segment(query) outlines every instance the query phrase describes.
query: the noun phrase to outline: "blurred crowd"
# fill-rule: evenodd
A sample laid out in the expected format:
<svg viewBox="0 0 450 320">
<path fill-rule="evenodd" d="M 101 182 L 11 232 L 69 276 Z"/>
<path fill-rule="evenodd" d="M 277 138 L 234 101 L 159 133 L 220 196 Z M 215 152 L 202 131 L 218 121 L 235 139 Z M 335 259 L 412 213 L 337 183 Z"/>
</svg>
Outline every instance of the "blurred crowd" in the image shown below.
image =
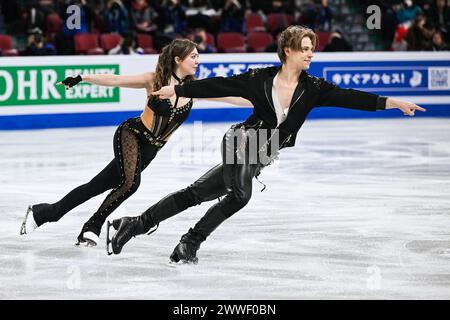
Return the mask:
<svg viewBox="0 0 450 320">
<path fill-rule="evenodd" d="M 315 30 L 331 31 L 333 11 L 326 0 L 94 0 L 90 1 L 82 0 L 26 0 L 12 1 L 0 0 L 0 32 L 15 37 L 27 37 L 26 49 L 20 51 L 21 55 L 75 54 L 74 36 L 81 33 L 91 33 L 102 34 L 109 33 L 121 35 L 121 44 L 109 53 L 143 53 L 138 46 L 137 35 L 147 34 L 152 36 L 152 44 L 156 53 L 173 38 L 188 37 L 197 42 L 202 53 L 219 52 L 212 41 L 207 41 L 211 36 L 215 39 L 219 33 L 234 32 L 247 35 L 247 20 L 250 15 L 258 15 L 265 27 L 269 14 L 282 13 L 288 17 L 284 23 L 279 23 L 279 28 L 262 28 L 273 36 L 273 42 L 280 30 L 290 24 L 298 23 L 306 25 Z M 81 26 L 76 29 L 68 28 L 65 22 L 73 12 L 66 10 L 71 5 L 76 5 L 80 8 Z M 273 50 L 273 43 L 267 44 L 267 50 Z"/>
<path fill-rule="evenodd" d="M 74 38 L 77 34 L 120 34 L 120 41 L 105 53 L 116 54 L 141 54 L 145 52 L 139 45 L 138 36 L 143 34 L 151 36 L 153 52 L 159 52 L 163 46 L 175 38 L 186 37 L 196 42 L 201 53 L 228 52 L 216 47 L 216 40 L 221 33 L 241 33 L 247 41 L 256 37 L 249 33 L 264 32 L 269 34 L 259 51 L 276 52 L 276 40 L 280 30 L 291 24 L 299 24 L 307 26 L 318 32 L 328 33 L 322 51 L 351 51 L 352 47 L 343 34 L 333 27 L 334 17 L 339 14 L 333 4 L 333 0 L 89 0 L 26 0 L 12 1 L 0 0 L 0 34 L 6 34 L 16 38 L 26 38 L 26 43 L 20 51 L 20 55 L 29 55 L 76 54 Z M 447 50 L 449 31 L 449 8 L 445 0 L 391 0 L 365 1 L 354 1 L 361 6 L 373 4 L 378 4 L 382 9 L 382 26 L 380 33 L 386 50 Z M 72 30 L 66 22 L 74 12 L 67 9 L 74 4 L 80 9 L 80 26 Z"/>
<path fill-rule="evenodd" d="M 449 50 L 448 44 L 450 40 L 450 10 L 448 0 L 380 0 L 376 1 L 362 1 L 368 4 L 378 4 L 382 9 L 382 23 L 380 33 L 383 40 L 385 50 L 404 51 L 438 51 Z"/>
</svg>

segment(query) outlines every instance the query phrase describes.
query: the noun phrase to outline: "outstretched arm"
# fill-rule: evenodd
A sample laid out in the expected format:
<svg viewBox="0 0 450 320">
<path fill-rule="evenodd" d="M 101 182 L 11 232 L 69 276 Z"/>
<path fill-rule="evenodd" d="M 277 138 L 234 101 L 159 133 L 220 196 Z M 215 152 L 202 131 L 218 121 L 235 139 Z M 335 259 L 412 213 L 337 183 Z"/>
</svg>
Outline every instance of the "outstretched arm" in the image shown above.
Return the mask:
<svg viewBox="0 0 450 320">
<path fill-rule="evenodd" d="M 98 85 L 105 86 L 117 87 L 136 88 L 145 88 L 149 91 L 153 77 L 153 72 L 148 72 L 136 75 L 125 75 L 103 74 L 96 74 L 92 75 L 88 74 L 84 75 L 79 75 L 76 77 L 68 77 L 62 81 L 57 83 L 57 85 L 65 85 L 66 89 L 70 88 L 82 81 Z"/>
<path fill-rule="evenodd" d="M 248 75 L 254 71 L 250 70 L 248 72 L 230 77 L 216 77 L 188 82 L 182 85 L 170 86 L 165 86 L 151 94 L 156 95 L 163 99 L 167 99 L 176 94 L 181 97 L 196 98 L 210 98 L 231 97 L 229 96 L 238 97 L 249 98 L 250 94 L 248 84 L 251 79 Z"/>
<path fill-rule="evenodd" d="M 372 111 L 399 108 L 405 115 L 414 116 L 414 111 L 417 110 L 424 112 L 427 110 L 410 102 L 398 99 L 385 97 L 371 93 L 352 89 L 343 89 L 321 78 L 319 81 L 319 89 L 318 98 L 316 102 L 316 106 L 333 106 L 361 110 Z"/>
</svg>

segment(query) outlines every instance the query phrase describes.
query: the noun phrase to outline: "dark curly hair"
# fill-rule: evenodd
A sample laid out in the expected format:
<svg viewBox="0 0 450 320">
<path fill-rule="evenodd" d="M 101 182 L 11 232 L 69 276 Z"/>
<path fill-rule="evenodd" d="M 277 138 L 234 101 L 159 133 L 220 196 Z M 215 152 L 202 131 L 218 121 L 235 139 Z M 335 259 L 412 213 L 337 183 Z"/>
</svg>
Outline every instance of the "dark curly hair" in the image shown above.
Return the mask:
<svg viewBox="0 0 450 320">
<path fill-rule="evenodd" d="M 152 86 L 153 91 L 157 91 L 164 86 L 169 84 L 170 79 L 171 75 L 175 72 L 176 65 L 175 61 L 175 57 L 179 57 L 182 61 L 197 47 L 195 43 L 187 39 L 175 39 L 169 44 L 163 47 L 162 51 L 159 56 L 158 61 L 156 68 L 155 75 Z M 195 78 L 192 74 L 186 77 L 185 81 L 191 81 Z"/>
</svg>

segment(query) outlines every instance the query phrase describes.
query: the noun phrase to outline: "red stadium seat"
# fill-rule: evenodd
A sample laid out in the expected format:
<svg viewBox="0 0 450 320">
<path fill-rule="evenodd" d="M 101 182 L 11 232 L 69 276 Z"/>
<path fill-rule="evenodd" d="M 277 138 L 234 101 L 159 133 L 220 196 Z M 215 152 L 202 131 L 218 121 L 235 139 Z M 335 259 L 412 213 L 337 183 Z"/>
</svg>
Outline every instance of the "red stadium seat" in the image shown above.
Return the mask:
<svg viewBox="0 0 450 320">
<path fill-rule="evenodd" d="M 145 54 L 154 54 L 158 52 L 153 48 L 153 39 L 151 35 L 143 34 L 141 33 L 137 35 L 138 46 L 142 48 L 143 49 Z"/>
<path fill-rule="evenodd" d="M 251 13 L 253 14 L 249 14 L 246 18 L 246 24 L 247 34 L 253 32 L 258 31 L 262 31 L 260 32 L 266 31 L 261 15 L 260 15 L 256 13 Z"/>
<path fill-rule="evenodd" d="M 48 42 L 54 43 L 56 34 L 57 34 L 61 31 L 62 27 L 63 21 L 59 15 L 55 13 L 52 13 L 47 16 L 46 21 L 47 35 L 46 37 Z"/>
<path fill-rule="evenodd" d="M 60 32 L 61 28 L 63 22 L 59 15 L 55 13 L 53 13 L 48 15 L 46 20 L 47 28 L 47 33 L 56 33 Z"/>
<path fill-rule="evenodd" d="M 272 13 L 267 15 L 267 26 L 270 33 L 274 34 L 284 29 L 290 25 L 292 25 L 294 21 L 294 17 L 291 15 L 286 14 L 282 13 Z"/>
<path fill-rule="evenodd" d="M 219 33 L 217 37 L 218 48 L 219 52 L 230 53 L 242 53 L 246 52 L 245 41 L 244 37 L 239 33 L 229 32 L 222 32 L 224 33 Z"/>
<path fill-rule="evenodd" d="M 96 55 L 105 53 L 103 49 L 99 47 L 98 36 L 97 34 L 87 33 L 83 33 L 85 34 L 77 34 L 74 36 L 75 52 L 77 54 L 96 54 Z"/>
<path fill-rule="evenodd" d="M 13 38 L 7 35 L 0 35 L 0 49 L 1 55 L 6 56 L 17 56 L 18 54 L 18 50 L 14 48 L 13 43 Z"/>
<path fill-rule="evenodd" d="M 100 36 L 100 44 L 102 49 L 107 53 L 113 48 L 117 46 L 122 40 L 123 39 L 121 35 L 117 34 L 103 34 L 101 35 Z"/>
<path fill-rule="evenodd" d="M 207 38 L 206 42 L 210 45 L 214 47 L 216 46 L 215 41 L 214 35 L 213 35 L 210 33 L 206 33 Z"/>
<path fill-rule="evenodd" d="M 270 33 L 264 32 L 252 32 L 247 35 L 247 41 L 248 47 L 250 52 L 264 52 L 266 48 L 269 44 L 273 43 L 274 40 L 272 35 Z"/>
<path fill-rule="evenodd" d="M 327 44 L 328 44 L 331 33 L 331 32 L 318 31 L 317 33 L 316 31 L 318 44 L 316 47 L 316 51 L 322 51 Z"/>
</svg>

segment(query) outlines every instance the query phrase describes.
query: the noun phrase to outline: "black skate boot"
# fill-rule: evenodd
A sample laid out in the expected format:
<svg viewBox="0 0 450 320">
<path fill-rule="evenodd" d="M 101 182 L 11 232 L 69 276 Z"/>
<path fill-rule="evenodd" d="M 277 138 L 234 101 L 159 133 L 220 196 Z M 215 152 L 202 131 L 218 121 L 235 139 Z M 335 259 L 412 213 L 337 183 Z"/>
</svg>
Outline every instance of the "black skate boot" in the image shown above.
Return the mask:
<svg viewBox="0 0 450 320">
<path fill-rule="evenodd" d="M 196 264 L 198 263 L 198 259 L 196 255 L 201 243 L 206 239 L 203 235 L 194 231 L 191 227 L 188 233 L 183 235 L 179 243 L 175 248 L 173 252 L 170 257 L 171 262 L 177 263 L 180 261 L 184 263 L 189 263 Z"/>
<path fill-rule="evenodd" d="M 149 235 L 154 232 L 155 232 L 159 225 L 160 224 L 156 225 L 156 228 L 152 229 L 153 225 L 149 227 L 145 225 L 145 223 L 140 215 L 136 217 L 124 217 L 120 219 L 113 220 L 113 222 L 107 222 L 107 251 L 108 255 L 115 254 L 120 254 L 123 247 L 132 237 L 143 234 L 147 233 Z M 109 234 L 111 225 L 117 231 L 110 240 Z M 112 252 L 110 250 L 110 243 L 111 245 Z"/>
</svg>

